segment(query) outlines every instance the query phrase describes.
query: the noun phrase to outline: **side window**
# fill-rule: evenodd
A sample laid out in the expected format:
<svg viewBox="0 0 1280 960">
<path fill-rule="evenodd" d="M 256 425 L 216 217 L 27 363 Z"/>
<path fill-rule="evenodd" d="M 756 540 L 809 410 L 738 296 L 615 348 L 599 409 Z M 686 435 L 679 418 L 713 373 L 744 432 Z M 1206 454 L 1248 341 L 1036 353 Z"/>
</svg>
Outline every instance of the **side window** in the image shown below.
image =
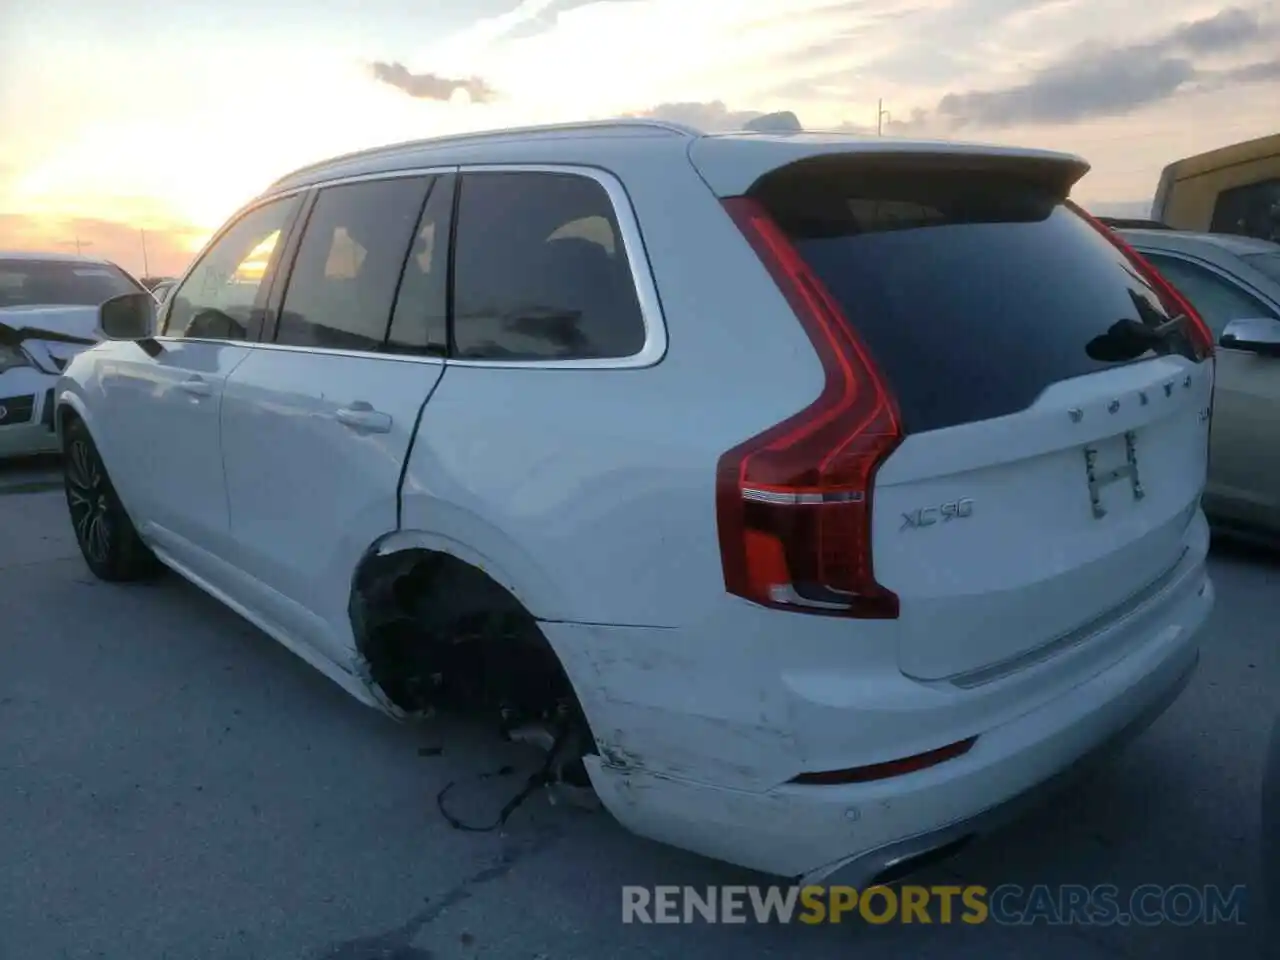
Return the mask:
<svg viewBox="0 0 1280 960">
<path fill-rule="evenodd" d="M 1220 338 L 1226 325 L 1233 320 L 1274 316 L 1273 311 L 1247 291 L 1214 272 L 1179 258 L 1156 254 L 1145 254 L 1159 270 L 1190 302 L 1202 316 L 1212 331 L 1215 339 Z"/>
<path fill-rule="evenodd" d="M 561 360 L 629 357 L 643 349 L 645 332 L 636 291 L 609 195 L 595 179 L 573 174 L 524 172 L 464 174 L 461 186 L 455 241 L 453 335 L 455 356 L 465 359 L 512 360 Z"/>
<path fill-rule="evenodd" d="M 262 205 L 248 212 L 223 233 L 203 256 L 185 280 L 167 300 L 164 336 L 227 340 L 242 340 L 255 338 L 263 320 L 267 289 L 264 280 L 272 272 L 281 237 L 298 207 L 299 198 L 290 197 Z"/>
<path fill-rule="evenodd" d="M 1267 240 L 1280 241 L 1280 178 L 1222 190 L 1215 203 L 1210 229 L 1214 232 L 1240 234 Z"/>
<path fill-rule="evenodd" d="M 396 353 L 442 356 L 447 352 L 447 316 L 448 250 L 456 177 L 451 174 L 438 177 L 432 188 L 417 228 L 403 273 L 386 348 Z"/>
<path fill-rule="evenodd" d="M 431 180 L 420 177 L 364 182 L 322 189 L 310 214 L 296 255 L 283 302 L 275 342 L 282 344 L 375 352 L 383 347 L 401 273 Z"/>
</svg>

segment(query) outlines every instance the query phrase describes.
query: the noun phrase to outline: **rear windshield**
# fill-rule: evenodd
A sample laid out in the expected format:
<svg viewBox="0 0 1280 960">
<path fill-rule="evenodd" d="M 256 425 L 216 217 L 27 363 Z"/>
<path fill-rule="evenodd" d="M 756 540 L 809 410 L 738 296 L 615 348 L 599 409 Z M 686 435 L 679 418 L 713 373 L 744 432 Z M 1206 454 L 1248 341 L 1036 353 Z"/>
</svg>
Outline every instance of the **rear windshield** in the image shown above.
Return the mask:
<svg viewBox="0 0 1280 960">
<path fill-rule="evenodd" d="M 839 302 L 869 348 L 897 398 L 907 431 L 919 432 L 1011 414 L 1029 407 L 1050 384 L 1156 354 L 1140 348 L 1115 359 L 1096 359 L 1095 340 L 1124 318 L 1155 327 L 1169 318 L 1154 292 L 1137 276 L 1123 255 L 1061 200 L 1061 189 L 981 171 L 849 169 L 814 173 L 795 166 L 765 177 L 753 190 Z M 1194 356 L 1185 334 L 1177 333 L 1158 345 L 1159 352 Z"/>
<path fill-rule="evenodd" d="M 1263 254 L 1252 254 L 1242 257 L 1248 264 L 1280 283 L 1280 253 L 1265 253 Z"/>
<path fill-rule="evenodd" d="M 140 292 L 140 288 L 119 269 L 108 264 L 17 259 L 0 260 L 0 308 L 19 306 L 97 306 L 109 299 L 122 294 Z"/>
</svg>

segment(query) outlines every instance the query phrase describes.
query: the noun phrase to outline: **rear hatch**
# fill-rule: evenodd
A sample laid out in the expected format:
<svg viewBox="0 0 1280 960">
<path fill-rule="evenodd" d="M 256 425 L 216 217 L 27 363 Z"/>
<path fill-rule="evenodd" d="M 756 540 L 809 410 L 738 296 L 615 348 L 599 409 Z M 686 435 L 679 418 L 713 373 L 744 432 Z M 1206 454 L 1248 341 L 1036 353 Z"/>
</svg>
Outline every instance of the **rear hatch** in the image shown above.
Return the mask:
<svg viewBox="0 0 1280 960">
<path fill-rule="evenodd" d="M 1183 557 L 1205 479 L 1212 370 L 1193 324 L 1173 322 L 1180 307 L 1152 284 L 1131 259 L 1064 199 L 1086 167 L 1071 158 L 926 151 L 917 148 L 905 153 L 832 153 L 791 161 L 754 179 L 750 189 L 841 307 L 897 402 L 905 439 L 879 468 L 871 502 L 874 580 L 898 596 L 899 665 L 906 675 L 929 680 L 989 674 L 1065 639 L 1086 635 L 1155 590 Z M 707 168 L 729 172 L 721 151 Z"/>
</svg>

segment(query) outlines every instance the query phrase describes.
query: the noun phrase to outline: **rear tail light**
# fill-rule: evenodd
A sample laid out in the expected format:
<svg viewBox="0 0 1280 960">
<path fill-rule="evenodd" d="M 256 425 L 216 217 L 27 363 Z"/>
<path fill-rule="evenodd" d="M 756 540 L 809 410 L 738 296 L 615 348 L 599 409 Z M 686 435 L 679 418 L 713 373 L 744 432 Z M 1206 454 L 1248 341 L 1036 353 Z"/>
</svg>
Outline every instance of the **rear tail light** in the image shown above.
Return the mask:
<svg viewBox="0 0 1280 960">
<path fill-rule="evenodd" d="M 973 747 L 977 740 L 976 736 L 922 753 L 904 758 L 856 768 L 800 774 L 788 782 L 804 785 L 827 786 L 875 781 L 901 776 L 929 768 L 964 755 Z"/>
<path fill-rule="evenodd" d="M 810 339 L 826 374 L 822 394 L 807 408 L 722 455 L 717 469 L 717 518 L 726 589 L 733 594 L 769 607 L 845 617 L 892 619 L 898 617 L 898 597 L 875 581 L 872 560 L 871 524 L 874 477 L 879 466 L 904 438 L 896 404 L 842 310 L 761 204 L 747 197 L 725 199 L 724 207 L 774 279 Z"/>
<path fill-rule="evenodd" d="M 1112 229 L 1079 207 L 1072 204 L 1073 209 L 1118 249 L 1122 252 L 1141 276 L 1155 291 L 1166 311 L 1172 316 L 1183 315 L 1187 317 L 1188 332 L 1198 360 L 1213 357 L 1215 342 L 1210 329 L 1198 312 L 1182 294 L 1159 273 L 1158 269 L 1129 244 L 1126 240 Z"/>
</svg>

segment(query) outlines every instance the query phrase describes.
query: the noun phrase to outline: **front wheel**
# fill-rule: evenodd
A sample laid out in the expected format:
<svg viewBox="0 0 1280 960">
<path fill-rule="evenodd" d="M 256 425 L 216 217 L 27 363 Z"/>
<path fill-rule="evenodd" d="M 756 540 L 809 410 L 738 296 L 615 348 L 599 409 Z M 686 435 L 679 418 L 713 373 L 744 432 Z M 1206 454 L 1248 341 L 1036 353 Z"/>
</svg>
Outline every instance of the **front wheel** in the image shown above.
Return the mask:
<svg viewBox="0 0 1280 960">
<path fill-rule="evenodd" d="M 68 425 L 64 445 L 64 481 L 67 503 L 77 543 L 86 563 L 95 576 L 105 581 L 119 582 L 145 579 L 158 573 L 161 565 L 139 537 L 112 485 L 96 446 L 83 423 L 77 419 Z"/>
</svg>

